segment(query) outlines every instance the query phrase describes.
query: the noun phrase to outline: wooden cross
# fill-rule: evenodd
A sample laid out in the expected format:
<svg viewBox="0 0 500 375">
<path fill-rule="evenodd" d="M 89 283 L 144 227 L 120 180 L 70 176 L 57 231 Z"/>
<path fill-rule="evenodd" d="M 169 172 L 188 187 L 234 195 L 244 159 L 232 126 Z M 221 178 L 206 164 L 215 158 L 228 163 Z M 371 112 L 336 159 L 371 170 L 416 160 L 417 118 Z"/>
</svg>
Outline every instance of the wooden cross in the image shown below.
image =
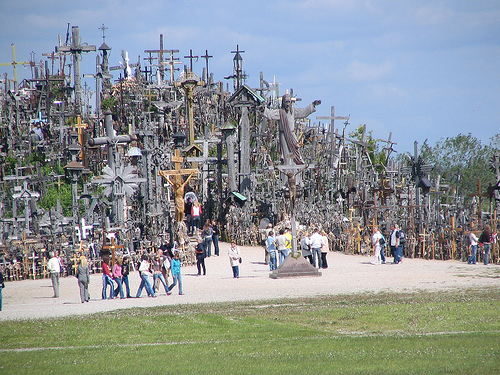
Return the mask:
<svg viewBox="0 0 500 375">
<path fill-rule="evenodd" d="M 354 253 L 353 244 L 354 237 L 355 231 L 353 220 L 353 216 L 355 209 L 352 207 L 349 208 L 349 213 L 350 217 L 349 219 L 350 227 L 348 231 L 348 240 L 347 249 L 349 253 L 351 248 L 353 249 L 352 253 Z"/>
<path fill-rule="evenodd" d="M 32 250 L 32 256 L 27 258 L 31 259 L 29 260 L 31 261 L 30 274 L 33 278 L 34 281 L 36 278 L 37 273 L 36 260 L 36 259 L 40 258 L 37 255 L 35 250 Z"/>
<path fill-rule="evenodd" d="M 185 94 L 185 98 L 187 105 L 188 116 L 189 132 L 189 145 L 192 146 L 194 145 L 195 136 L 194 131 L 194 110 L 193 106 L 194 100 L 194 89 L 198 86 L 203 86 L 204 82 L 200 80 L 198 76 L 191 71 L 185 70 L 183 79 L 179 81 L 181 82 L 176 82 L 176 86 L 180 87 L 184 90 Z"/>
<path fill-rule="evenodd" d="M 190 72 L 193 72 L 193 59 L 198 59 L 198 56 L 193 56 L 192 51 L 192 49 L 190 49 L 190 55 L 186 56 L 184 56 L 184 58 L 188 58 L 190 61 Z"/>
<path fill-rule="evenodd" d="M 176 63 L 177 64 L 181 64 L 180 60 L 178 62 L 179 58 L 174 58 L 174 53 L 178 53 L 180 51 L 178 50 L 167 50 L 165 51 L 170 53 L 170 59 L 164 63 L 164 64 L 169 66 L 170 74 L 170 84 L 173 85 L 174 79 L 174 72 L 180 68 L 175 68 Z"/>
<path fill-rule="evenodd" d="M 477 193 L 473 194 L 468 194 L 469 197 L 477 197 L 479 201 L 478 204 L 477 220 L 480 224 L 482 220 L 482 197 L 484 197 L 486 195 L 482 193 L 481 188 L 481 179 L 478 179 L 477 182 Z"/>
<path fill-rule="evenodd" d="M 455 225 L 455 217 L 451 215 L 451 227 L 443 229 L 449 232 L 450 232 L 451 238 L 451 259 L 454 259 L 456 250 L 456 242 L 455 238 L 457 230 L 458 231 L 462 231 L 462 228 L 456 228 Z"/>
<path fill-rule="evenodd" d="M 29 65 L 32 63 L 28 61 L 22 62 L 20 62 L 16 61 L 15 48 L 15 46 L 12 42 L 11 46 L 12 52 L 12 62 L 6 63 L 0 63 L 0 66 L 6 66 L 11 65 L 13 66 L 14 76 L 14 84 L 17 85 L 17 65 Z"/>
<path fill-rule="evenodd" d="M 421 237 L 420 241 L 422 244 L 421 252 L 420 253 L 420 257 L 424 257 L 426 253 L 426 237 L 429 237 L 430 235 L 428 232 L 427 234 L 425 228 L 423 228 L 423 232 L 418 235 Z"/>
<path fill-rule="evenodd" d="M 50 53 L 42 53 L 42 56 L 47 56 L 47 58 L 51 60 L 51 64 L 52 66 L 51 71 L 51 75 L 54 75 L 54 64 L 55 60 L 61 59 L 60 58 L 59 54 L 56 54 L 54 51 Z"/>
<path fill-rule="evenodd" d="M 72 125 L 74 126 L 72 127 L 77 129 L 78 133 L 78 142 L 81 148 L 82 148 L 80 152 L 80 160 L 83 160 L 83 147 L 84 143 L 83 134 L 83 129 L 84 129 L 88 128 L 88 124 L 84 123 L 82 123 L 81 115 L 77 115 L 77 124 Z"/>
<path fill-rule="evenodd" d="M 184 217 L 184 189 L 188 182 L 194 175 L 198 173 L 198 168 L 185 169 L 181 169 L 182 163 L 184 159 L 180 154 L 180 150 L 176 148 L 174 156 L 170 159 L 174 162 L 174 170 L 161 170 L 157 173 L 166 179 L 173 189 L 175 202 L 176 221 L 179 222 L 183 221 Z M 189 175 L 189 177 L 184 181 L 182 176 Z"/>
<path fill-rule="evenodd" d="M 115 263 L 115 250 L 124 247 L 123 245 L 116 245 L 115 243 L 115 239 L 113 236 L 111 239 L 111 245 L 105 245 L 104 244 L 103 249 L 111 249 L 112 255 L 112 261 L 114 265 Z"/>
<path fill-rule="evenodd" d="M 74 256 L 70 259 L 74 262 L 73 263 L 72 267 L 74 271 L 74 275 L 76 275 L 78 266 L 78 261 L 79 257 L 78 257 L 76 252 L 72 255 Z"/>
<path fill-rule="evenodd" d="M 206 62 L 206 75 L 207 83 L 209 80 L 209 59 L 214 57 L 210 55 L 208 55 L 208 50 L 206 50 L 205 55 L 201 56 L 201 58 L 204 58 Z"/>
<path fill-rule="evenodd" d="M 97 51 L 95 45 L 82 44 L 81 39 L 79 35 L 79 26 L 72 26 L 72 41 L 71 45 L 56 46 L 56 52 L 67 53 L 71 53 L 73 57 L 74 73 L 74 82 L 75 104 L 75 110 L 78 114 L 81 113 L 81 103 L 82 89 L 81 82 L 82 76 L 80 72 L 80 64 L 82 53 L 93 52 Z"/>
<path fill-rule="evenodd" d="M 166 50 L 164 50 L 163 45 L 163 34 L 160 34 L 160 48 L 157 50 L 146 50 L 143 52 L 148 53 L 149 53 L 151 57 L 151 53 L 156 53 L 158 56 L 158 63 L 160 70 L 160 77 L 163 82 L 164 75 L 163 64 L 163 57 Z"/>
</svg>

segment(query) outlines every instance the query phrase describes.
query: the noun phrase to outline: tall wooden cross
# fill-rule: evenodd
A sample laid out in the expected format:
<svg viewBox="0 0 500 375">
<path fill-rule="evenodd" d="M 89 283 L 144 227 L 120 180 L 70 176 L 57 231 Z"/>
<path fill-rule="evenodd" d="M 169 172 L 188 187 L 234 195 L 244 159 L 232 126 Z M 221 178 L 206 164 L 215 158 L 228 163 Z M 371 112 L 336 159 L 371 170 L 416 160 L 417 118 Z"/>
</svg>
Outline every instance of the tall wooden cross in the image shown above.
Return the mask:
<svg viewBox="0 0 500 375">
<path fill-rule="evenodd" d="M 297 196 L 296 176 L 304 170 L 308 168 L 314 168 L 314 165 L 288 165 L 281 165 L 277 167 L 279 171 L 287 176 L 289 187 L 291 219 L 292 239 L 292 250 L 294 254 L 297 253 L 297 233 L 295 217 L 295 203 Z"/>
<path fill-rule="evenodd" d="M 80 155 L 79 154 L 80 160 L 83 160 L 83 152 L 84 144 L 83 133 L 83 129 L 84 129 L 88 128 L 88 124 L 84 123 L 82 123 L 81 115 L 77 115 L 77 124 L 73 125 L 73 128 L 76 128 L 78 132 L 78 142 L 81 148 Z"/>
<path fill-rule="evenodd" d="M 210 75 L 209 72 L 209 59 L 214 57 L 208 54 L 208 50 L 206 50 L 205 53 L 206 54 L 200 57 L 203 58 L 204 58 L 206 62 L 206 79 L 208 85 L 209 81 L 208 83 Z"/>
<path fill-rule="evenodd" d="M 123 245 L 116 245 L 115 242 L 115 237 L 112 237 L 111 240 L 111 244 L 109 245 L 105 245 L 104 244 L 103 249 L 110 249 L 112 253 L 112 259 L 114 265 L 115 263 L 115 250 L 124 247 Z"/>
<path fill-rule="evenodd" d="M 184 188 L 193 176 L 198 173 L 198 168 L 182 169 L 182 163 L 185 159 L 180 154 L 180 150 L 176 148 L 174 155 L 171 159 L 174 164 L 174 170 L 161 170 L 157 173 L 166 179 L 173 189 L 175 202 L 175 213 L 176 221 L 179 222 L 183 221 L 184 217 Z M 189 177 L 184 181 L 182 176 L 189 175 Z"/>
<path fill-rule="evenodd" d="M 83 52 L 96 52 L 96 46 L 92 45 L 82 44 L 80 39 L 78 26 L 72 26 L 72 41 L 71 45 L 60 46 L 56 46 L 56 52 L 71 53 L 73 56 L 74 74 L 74 78 L 75 86 L 74 84 L 75 96 L 75 112 L 79 115 L 81 113 L 82 101 L 82 89 L 81 80 L 82 76 L 80 72 L 80 64 L 81 56 Z"/>
<path fill-rule="evenodd" d="M 204 85 L 204 82 L 200 80 L 198 76 L 191 71 L 184 70 L 184 76 L 176 85 L 182 87 L 185 92 L 188 113 L 189 133 L 189 144 L 190 146 L 194 145 L 195 134 L 194 133 L 194 110 L 193 106 L 194 100 L 194 90 L 196 86 L 200 86 Z"/>
<path fill-rule="evenodd" d="M 455 224 L 455 216 L 451 216 L 450 221 L 451 219 L 451 227 L 445 228 L 443 229 L 450 233 L 450 245 L 451 243 L 450 249 L 451 247 L 450 255 L 450 259 L 454 259 L 455 258 L 456 246 L 456 237 L 457 231 L 460 232 L 462 231 L 462 228 L 456 227 Z"/>
<path fill-rule="evenodd" d="M 164 78 L 164 70 L 163 63 L 164 53 L 167 52 L 163 47 L 163 34 L 160 34 L 160 48 L 157 50 L 146 50 L 143 52 L 148 53 L 149 53 L 151 57 L 151 53 L 156 53 L 158 56 L 157 61 L 158 59 L 158 64 L 160 72 L 160 77 L 162 82 Z M 151 66 L 151 61 L 150 64 Z"/>
<path fill-rule="evenodd" d="M 13 66 L 14 78 L 14 83 L 16 90 L 17 88 L 17 65 L 29 65 L 32 63 L 29 61 L 20 62 L 16 61 L 15 48 L 15 46 L 12 42 L 11 46 L 12 52 L 12 62 L 6 63 L 0 63 L 0 66 L 6 66 L 11 65 Z"/>
<path fill-rule="evenodd" d="M 190 61 L 190 72 L 193 72 L 193 59 L 198 59 L 198 56 L 193 56 L 192 49 L 190 49 L 190 54 L 188 56 L 184 56 L 184 58 L 188 58 Z"/>
</svg>

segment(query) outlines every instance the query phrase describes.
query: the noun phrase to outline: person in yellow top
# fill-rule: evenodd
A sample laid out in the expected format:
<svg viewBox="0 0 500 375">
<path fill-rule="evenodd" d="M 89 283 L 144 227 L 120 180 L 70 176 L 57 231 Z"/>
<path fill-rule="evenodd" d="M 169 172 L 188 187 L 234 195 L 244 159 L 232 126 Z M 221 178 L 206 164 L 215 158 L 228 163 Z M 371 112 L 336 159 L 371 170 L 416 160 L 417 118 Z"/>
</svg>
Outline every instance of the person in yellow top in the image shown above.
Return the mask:
<svg viewBox="0 0 500 375">
<path fill-rule="evenodd" d="M 293 238 L 291 232 L 292 231 L 288 228 L 286 228 L 285 231 L 284 235 L 286 238 L 286 242 L 285 246 L 287 251 L 287 257 L 292 251 L 292 242 Z"/>
</svg>

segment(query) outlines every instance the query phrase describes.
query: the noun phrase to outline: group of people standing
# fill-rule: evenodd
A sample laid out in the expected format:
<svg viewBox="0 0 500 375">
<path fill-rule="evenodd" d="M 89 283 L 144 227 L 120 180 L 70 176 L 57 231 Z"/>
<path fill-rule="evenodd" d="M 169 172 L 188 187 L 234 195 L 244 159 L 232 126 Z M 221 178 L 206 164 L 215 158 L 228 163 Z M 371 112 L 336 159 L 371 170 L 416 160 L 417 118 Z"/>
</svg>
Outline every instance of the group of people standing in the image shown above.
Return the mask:
<svg viewBox="0 0 500 375">
<path fill-rule="evenodd" d="M 475 229 L 475 225 L 474 221 L 471 225 L 471 231 L 469 235 L 470 247 L 471 248 L 470 255 L 468 259 L 468 264 L 476 264 L 478 257 L 478 246 L 483 248 L 483 259 L 484 265 L 489 265 L 489 257 L 491 246 L 494 240 L 494 236 L 489 225 L 485 225 L 483 230 L 478 238 L 473 231 Z"/>
<path fill-rule="evenodd" d="M 276 236 L 271 224 L 266 230 L 265 249 L 265 261 L 269 266 L 271 271 L 275 270 L 278 266 L 278 259 L 280 266 L 292 251 L 292 242 L 293 238 L 289 228 L 280 229 Z M 317 228 L 313 230 L 311 236 L 308 232 L 304 232 L 300 237 L 300 249 L 304 257 L 315 267 L 324 269 L 328 268 L 327 258 L 327 254 L 329 250 L 329 245 L 328 238 L 325 232 Z"/>
<path fill-rule="evenodd" d="M 391 226 L 391 231 L 388 237 L 388 242 L 393 260 L 393 264 L 399 264 L 403 262 L 403 251 L 405 240 L 404 232 L 399 228 L 398 224 L 394 223 Z M 378 225 L 373 225 L 371 241 L 373 247 L 374 257 L 372 264 L 386 264 L 385 249 L 387 244 L 387 240 L 383 234 L 380 231 Z"/>
</svg>

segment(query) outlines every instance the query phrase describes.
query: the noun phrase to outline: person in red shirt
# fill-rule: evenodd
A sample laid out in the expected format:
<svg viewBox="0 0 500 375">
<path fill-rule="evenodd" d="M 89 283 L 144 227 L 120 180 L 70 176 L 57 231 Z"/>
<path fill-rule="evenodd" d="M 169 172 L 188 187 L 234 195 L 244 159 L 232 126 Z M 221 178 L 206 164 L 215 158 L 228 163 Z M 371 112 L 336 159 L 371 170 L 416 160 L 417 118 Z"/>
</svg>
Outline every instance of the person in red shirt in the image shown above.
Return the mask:
<svg viewBox="0 0 500 375">
<path fill-rule="evenodd" d="M 109 260 L 109 258 L 105 258 L 103 259 L 102 268 L 102 273 L 103 271 L 102 278 L 103 283 L 102 294 L 102 299 L 112 299 L 114 296 L 114 289 L 113 278 L 108 264 Z M 110 294 L 108 298 L 107 296 L 107 290 L 108 284 L 110 287 Z"/>
</svg>

